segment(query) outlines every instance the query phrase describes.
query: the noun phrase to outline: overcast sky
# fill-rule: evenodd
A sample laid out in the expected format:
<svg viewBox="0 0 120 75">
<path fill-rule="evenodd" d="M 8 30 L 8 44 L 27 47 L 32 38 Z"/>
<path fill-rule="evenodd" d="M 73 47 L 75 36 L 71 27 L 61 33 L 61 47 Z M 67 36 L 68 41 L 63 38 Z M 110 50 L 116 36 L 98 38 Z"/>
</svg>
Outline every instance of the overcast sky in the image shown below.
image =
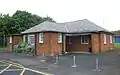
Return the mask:
<svg viewBox="0 0 120 75">
<path fill-rule="evenodd" d="M 0 13 L 7 14 L 8 12 L 11 16 L 16 10 L 25 10 L 34 14 L 36 14 L 40 16 L 47 16 L 47 15 L 53 18 L 55 21 L 60 22 L 65 22 L 72 21 L 76 20 L 87 19 L 95 23 L 100 26 L 105 28 L 111 31 L 112 30 L 120 30 L 120 4 L 119 0 L 0 0 Z"/>
</svg>

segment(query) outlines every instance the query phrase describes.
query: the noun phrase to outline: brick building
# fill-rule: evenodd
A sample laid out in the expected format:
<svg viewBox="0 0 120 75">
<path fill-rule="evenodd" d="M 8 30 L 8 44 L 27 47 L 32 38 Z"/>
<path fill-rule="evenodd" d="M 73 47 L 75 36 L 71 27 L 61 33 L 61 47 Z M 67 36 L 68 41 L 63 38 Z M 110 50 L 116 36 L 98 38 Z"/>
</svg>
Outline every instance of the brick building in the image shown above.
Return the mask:
<svg viewBox="0 0 120 75">
<path fill-rule="evenodd" d="M 88 52 L 95 53 L 102 52 L 110 50 L 114 48 L 113 37 L 114 35 L 112 33 L 105 29 L 93 23 L 86 19 L 82 20 L 74 21 L 71 22 L 61 23 L 54 23 L 46 21 L 27 30 L 23 32 L 19 35 L 13 35 L 9 36 L 8 49 L 8 51 L 12 51 L 13 50 L 13 46 L 18 43 L 23 41 L 35 46 L 36 54 L 39 55 L 43 54 L 48 55 L 52 55 L 61 54 L 63 52 Z"/>
</svg>

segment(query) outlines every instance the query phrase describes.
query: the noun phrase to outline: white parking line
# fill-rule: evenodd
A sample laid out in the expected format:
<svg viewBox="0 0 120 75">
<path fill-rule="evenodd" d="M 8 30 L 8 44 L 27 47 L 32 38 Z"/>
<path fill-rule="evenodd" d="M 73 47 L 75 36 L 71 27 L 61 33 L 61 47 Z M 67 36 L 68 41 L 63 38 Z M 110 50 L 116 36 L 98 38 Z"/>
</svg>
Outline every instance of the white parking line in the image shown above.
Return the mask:
<svg viewBox="0 0 120 75">
<path fill-rule="evenodd" d="M 22 71 L 24 69 L 6 69 L 8 70 L 4 70 L 7 71 Z"/>
<path fill-rule="evenodd" d="M 25 71 L 25 68 L 24 68 L 20 75 L 23 75 Z"/>
<path fill-rule="evenodd" d="M 23 68 L 25 67 L 20 64 L 12 62 L 13 61 L 2 60 L 3 63 L 12 64 L 18 66 L 22 68 Z"/>
<path fill-rule="evenodd" d="M 42 72 L 35 70 L 27 68 L 24 69 L 37 73 L 45 75 L 53 75 L 55 74 L 51 74 L 43 72 Z"/>
<path fill-rule="evenodd" d="M 1 66 L 9 66 L 7 65 L 0 65 Z"/>
<path fill-rule="evenodd" d="M 23 71 L 19 74 L 22 75 L 23 75 L 26 70 L 37 73 L 45 75 L 55 75 L 53 74 L 42 72 L 28 68 L 26 68 L 20 64 L 12 62 L 12 61 L 11 61 L 4 60 L 0 61 L 1 62 L 5 64 L 6 65 L 0 65 L 3 66 L 7 66 L 7 65 L 9 66 L 4 69 L 0 71 L 0 75 L 1 74 L 5 71 L 18 71 L 22 70 Z M 19 67 L 21 69 L 7 69 L 12 66 Z"/>
<path fill-rule="evenodd" d="M 11 63 L 10 65 L 1 71 L 0 74 L 1 74 L 10 67 L 13 65 Z"/>
</svg>

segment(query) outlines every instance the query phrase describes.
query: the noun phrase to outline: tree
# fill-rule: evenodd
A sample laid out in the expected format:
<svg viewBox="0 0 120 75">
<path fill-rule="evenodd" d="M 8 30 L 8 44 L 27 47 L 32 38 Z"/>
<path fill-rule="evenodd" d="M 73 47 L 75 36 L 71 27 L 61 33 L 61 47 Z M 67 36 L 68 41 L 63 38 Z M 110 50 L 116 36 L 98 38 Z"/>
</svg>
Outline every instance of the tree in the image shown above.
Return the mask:
<svg viewBox="0 0 120 75">
<path fill-rule="evenodd" d="M 0 35 L 3 40 L 1 41 L 3 45 L 4 46 L 5 46 L 5 42 L 6 40 L 5 39 L 7 38 L 5 38 L 8 33 L 9 33 L 8 28 L 9 23 L 8 25 L 10 18 L 9 14 L 5 15 L 2 15 L 1 13 L 0 18 Z"/>
<path fill-rule="evenodd" d="M 22 31 L 26 31 L 25 30 L 30 28 L 45 21 L 55 22 L 53 19 L 47 16 L 48 17 L 41 17 L 37 15 L 30 13 L 26 11 L 22 11 L 18 10 L 11 16 L 8 15 L 10 14 L 0 14 L 0 36 L 4 38 L 5 40 L 6 35 L 11 34 L 21 33 Z"/>
<path fill-rule="evenodd" d="M 46 21 L 55 22 L 53 19 L 48 16 L 46 17 L 44 17 L 43 20 Z"/>
<path fill-rule="evenodd" d="M 17 10 L 13 15 L 12 18 L 11 22 L 9 24 L 13 27 L 10 29 L 15 29 L 11 31 L 13 32 L 11 33 L 19 33 L 34 26 L 41 23 L 45 21 L 48 21 L 55 22 L 53 19 L 47 16 L 48 17 L 41 17 L 34 14 L 29 13 L 29 12 Z"/>
</svg>

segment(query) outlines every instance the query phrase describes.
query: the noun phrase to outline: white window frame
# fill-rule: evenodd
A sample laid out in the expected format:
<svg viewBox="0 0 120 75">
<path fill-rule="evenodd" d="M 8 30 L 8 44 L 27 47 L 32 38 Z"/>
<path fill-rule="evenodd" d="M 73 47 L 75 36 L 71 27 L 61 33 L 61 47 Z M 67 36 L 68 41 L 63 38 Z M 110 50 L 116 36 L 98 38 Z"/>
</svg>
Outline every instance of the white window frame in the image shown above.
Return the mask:
<svg viewBox="0 0 120 75">
<path fill-rule="evenodd" d="M 31 36 L 35 37 L 35 35 L 33 34 L 29 35 L 28 36 L 28 43 L 30 43 L 30 38 Z M 35 45 L 35 43 L 33 44 L 29 44 L 31 45 Z"/>
<path fill-rule="evenodd" d="M 88 39 L 88 35 L 81 35 L 81 44 L 89 44 L 89 39 Z M 87 39 L 87 42 L 85 42 L 85 40 Z M 84 40 L 84 42 L 82 40 Z M 85 39 L 85 38 L 87 38 Z M 84 38 L 84 39 L 83 38 Z"/>
<path fill-rule="evenodd" d="M 23 42 L 26 42 L 26 35 L 23 35 Z"/>
<path fill-rule="evenodd" d="M 58 43 L 62 43 L 62 33 L 58 33 Z"/>
<path fill-rule="evenodd" d="M 9 43 L 12 43 L 12 36 L 10 36 L 9 39 Z"/>
<path fill-rule="evenodd" d="M 104 44 L 107 44 L 107 36 L 108 35 L 104 34 Z"/>
<path fill-rule="evenodd" d="M 111 34 L 110 37 L 110 43 L 113 43 L 113 38 Z"/>
<path fill-rule="evenodd" d="M 43 33 L 39 33 L 39 43 L 43 43 L 44 41 L 44 34 Z"/>
</svg>

